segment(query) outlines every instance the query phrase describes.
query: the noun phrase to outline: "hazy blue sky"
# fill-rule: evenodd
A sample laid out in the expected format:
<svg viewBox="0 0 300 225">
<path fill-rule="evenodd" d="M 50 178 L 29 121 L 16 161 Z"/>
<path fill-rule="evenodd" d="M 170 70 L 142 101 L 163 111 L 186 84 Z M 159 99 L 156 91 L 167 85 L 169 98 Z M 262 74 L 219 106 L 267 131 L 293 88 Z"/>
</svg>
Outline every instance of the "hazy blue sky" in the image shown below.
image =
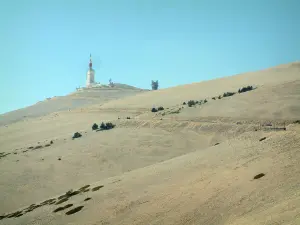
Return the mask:
<svg viewBox="0 0 300 225">
<path fill-rule="evenodd" d="M 180 1 L 154 0 L 150 1 L 142 0 L 104 0 L 0 0 L 0 104 L 0 113 L 2 113 L 33 104 L 48 97 L 63 95 L 74 91 L 76 87 L 84 85 L 89 59 L 89 53 L 93 56 L 97 82 L 108 83 L 109 78 L 116 82 L 124 83 L 144 88 L 150 88 L 151 79 L 158 79 L 162 88 L 260 69 L 300 60 L 300 0 L 217 0 Z"/>
</svg>

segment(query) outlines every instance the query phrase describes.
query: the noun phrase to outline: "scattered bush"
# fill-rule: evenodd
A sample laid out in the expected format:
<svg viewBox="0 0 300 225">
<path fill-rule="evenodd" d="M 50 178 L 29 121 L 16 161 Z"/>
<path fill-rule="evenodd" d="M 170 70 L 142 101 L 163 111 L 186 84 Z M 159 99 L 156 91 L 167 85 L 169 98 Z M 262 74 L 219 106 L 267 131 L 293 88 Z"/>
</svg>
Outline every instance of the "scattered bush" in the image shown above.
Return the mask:
<svg viewBox="0 0 300 225">
<path fill-rule="evenodd" d="M 205 98 L 204 103 L 207 103 L 207 100 Z"/>
<path fill-rule="evenodd" d="M 246 86 L 248 87 L 244 87 L 238 90 L 238 93 L 241 93 L 253 90 L 253 86 Z"/>
<path fill-rule="evenodd" d="M 218 99 L 221 99 L 221 95 L 220 96 L 219 94 Z"/>
<path fill-rule="evenodd" d="M 72 139 L 79 138 L 82 136 L 79 132 L 77 132 L 75 133 L 74 134 L 72 138 Z"/>
<path fill-rule="evenodd" d="M 223 92 L 223 97 L 227 97 L 232 96 L 236 93 L 234 92 L 225 92 L 224 94 Z"/>
<path fill-rule="evenodd" d="M 186 105 L 186 102 L 183 102 L 183 105 Z"/>
<path fill-rule="evenodd" d="M 151 112 L 157 112 L 159 111 L 155 108 L 153 108 L 152 107 Z"/>
<path fill-rule="evenodd" d="M 263 141 L 266 140 L 266 137 L 262 137 L 264 138 L 259 139 L 259 141 Z"/>
<path fill-rule="evenodd" d="M 111 129 L 115 127 L 115 125 L 110 122 L 106 123 L 106 128 L 107 130 Z"/>
<path fill-rule="evenodd" d="M 164 107 L 160 106 L 160 108 L 159 106 L 157 110 L 160 111 L 164 110 Z"/>
<path fill-rule="evenodd" d="M 92 130 L 97 130 L 99 127 L 95 122 L 92 127 Z"/>
<path fill-rule="evenodd" d="M 127 119 L 132 119 L 129 117 L 127 117 Z"/>
<path fill-rule="evenodd" d="M 100 129 L 104 130 L 106 127 L 104 123 L 102 122 L 100 126 Z"/>
<path fill-rule="evenodd" d="M 216 100 L 216 98 L 214 97 L 211 99 Z"/>
<path fill-rule="evenodd" d="M 196 104 L 194 100 L 189 100 L 188 102 L 188 106 L 191 107 Z"/>
<path fill-rule="evenodd" d="M 106 123 L 106 124 L 102 122 L 100 126 L 100 130 L 109 130 L 115 127 L 115 125 L 110 122 Z"/>
<path fill-rule="evenodd" d="M 253 179 L 259 179 L 265 176 L 265 174 L 264 173 L 260 173 L 260 174 L 255 175 Z"/>
<path fill-rule="evenodd" d="M 296 124 L 300 124 L 300 120 L 297 120 L 292 123 Z"/>
</svg>

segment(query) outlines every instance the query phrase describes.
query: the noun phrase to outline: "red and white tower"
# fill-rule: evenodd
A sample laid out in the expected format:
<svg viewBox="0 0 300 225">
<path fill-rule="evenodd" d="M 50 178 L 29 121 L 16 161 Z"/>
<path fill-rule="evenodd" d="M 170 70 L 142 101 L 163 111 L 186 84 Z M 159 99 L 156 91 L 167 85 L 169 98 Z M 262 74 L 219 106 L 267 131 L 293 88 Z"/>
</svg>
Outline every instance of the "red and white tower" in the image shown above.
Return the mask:
<svg viewBox="0 0 300 225">
<path fill-rule="evenodd" d="M 86 87 L 89 88 L 87 87 L 92 87 L 95 83 L 95 72 L 93 68 L 92 67 L 92 62 L 91 53 L 90 56 L 89 68 L 87 72 L 86 83 Z"/>
</svg>

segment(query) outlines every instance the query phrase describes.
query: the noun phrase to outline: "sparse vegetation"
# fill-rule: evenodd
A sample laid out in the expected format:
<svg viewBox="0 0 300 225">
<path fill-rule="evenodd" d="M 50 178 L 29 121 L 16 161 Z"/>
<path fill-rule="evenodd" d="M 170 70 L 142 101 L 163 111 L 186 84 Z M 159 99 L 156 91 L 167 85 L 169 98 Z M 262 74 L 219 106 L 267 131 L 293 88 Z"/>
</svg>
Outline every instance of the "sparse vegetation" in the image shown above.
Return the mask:
<svg viewBox="0 0 300 225">
<path fill-rule="evenodd" d="M 100 126 L 100 130 L 109 130 L 115 127 L 115 125 L 113 123 L 109 122 L 106 123 L 106 124 L 102 122 Z"/>
<path fill-rule="evenodd" d="M 82 137 L 82 136 L 79 132 L 75 132 L 72 138 L 73 139 Z"/>
<path fill-rule="evenodd" d="M 233 92 L 225 92 L 224 94 L 223 92 L 223 97 L 227 97 L 232 96 L 237 93 Z"/>
<path fill-rule="evenodd" d="M 238 90 L 238 93 L 242 93 L 253 90 L 254 89 L 253 86 L 246 86 L 248 87 L 244 87 Z"/>
<path fill-rule="evenodd" d="M 81 211 L 84 206 L 79 206 L 75 208 L 74 208 L 64 214 L 69 215 L 79 212 L 77 211 Z"/>
<path fill-rule="evenodd" d="M 183 102 L 183 105 L 186 105 L 186 102 Z"/>
<path fill-rule="evenodd" d="M 188 106 L 191 107 L 195 105 L 196 104 L 194 100 L 189 100 L 188 102 Z"/>
<path fill-rule="evenodd" d="M 159 106 L 157 110 L 160 111 L 164 110 L 164 107 L 160 106 L 160 108 Z"/>
<path fill-rule="evenodd" d="M 95 122 L 92 127 L 92 130 L 97 130 L 99 127 Z"/>
<path fill-rule="evenodd" d="M 159 111 L 155 108 L 153 108 L 152 107 L 151 112 L 157 112 Z"/>
<path fill-rule="evenodd" d="M 296 124 L 300 124 L 300 120 L 297 120 L 292 123 Z"/>
<path fill-rule="evenodd" d="M 189 107 L 191 107 L 195 105 L 199 105 L 204 104 L 208 102 L 206 98 L 205 100 L 198 100 L 200 101 L 196 100 L 197 101 L 193 100 L 189 100 L 187 104 L 188 104 Z"/>
</svg>

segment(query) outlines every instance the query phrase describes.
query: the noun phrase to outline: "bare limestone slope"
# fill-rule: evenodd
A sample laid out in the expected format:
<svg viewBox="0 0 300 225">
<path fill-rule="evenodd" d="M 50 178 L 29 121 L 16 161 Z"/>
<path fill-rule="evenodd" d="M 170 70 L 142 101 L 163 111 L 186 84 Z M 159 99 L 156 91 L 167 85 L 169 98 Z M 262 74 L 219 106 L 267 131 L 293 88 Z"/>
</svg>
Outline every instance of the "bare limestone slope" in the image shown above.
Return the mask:
<svg viewBox="0 0 300 225">
<path fill-rule="evenodd" d="M 101 107 L 104 108 L 137 108 L 135 107 L 144 108 L 149 108 L 153 106 L 158 106 L 162 105 L 168 107 L 170 107 L 192 99 L 201 99 L 210 98 L 226 92 L 236 92 L 239 88 L 250 85 L 260 88 L 264 88 L 266 86 L 273 86 L 295 81 L 300 79 L 300 62 L 290 63 L 291 64 L 281 65 L 273 68 L 231 76 L 218 79 L 183 85 L 166 89 L 162 89 L 154 92 L 143 93 L 136 96 L 126 98 L 126 101 L 118 100 L 108 102 Z"/>
<path fill-rule="evenodd" d="M 23 224 L 34 225 L 48 224 L 53 225 L 73 224 L 84 225 L 113 224 L 164 224 L 168 225 L 199 224 L 215 225 L 290 224 L 299 224 L 300 220 L 299 154 L 300 144 L 300 122 L 295 122 L 300 114 L 299 103 L 299 62 L 262 71 L 141 94 L 119 100 L 112 100 L 104 104 L 88 105 L 69 111 L 54 112 L 43 116 L 31 118 L 0 127 L 0 194 L 0 224 L 11 225 Z M 210 98 L 248 85 L 255 85 L 258 89 L 215 100 Z M 92 124 L 110 121 L 117 126 L 111 130 L 91 131 Z M 79 92 L 65 98 L 96 98 L 97 93 L 85 92 L 83 97 Z M 205 99 L 209 99 L 207 103 L 192 106 L 182 105 L 183 101 Z M 162 105 L 166 109 L 156 112 L 149 111 L 153 104 Z M 75 131 L 81 132 L 82 137 L 72 140 Z"/>
<path fill-rule="evenodd" d="M 140 89 L 133 87 L 124 85 L 120 85 L 114 88 L 98 88 L 87 90 L 80 91 L 72 93 L 70 95 L 51 98 L 45 100 L 37 103 L 31 106 L 20 109 L 0 115 L 0 126 L 10 124 L 22 120 L 29 118 L 34 118 L 47 115 L 51 113 L 76 109 L 84 107 L 95 104 L 99 105 L 109 101 L 134 95 L 138 94 L 147 90 Z"/>
</svg>

